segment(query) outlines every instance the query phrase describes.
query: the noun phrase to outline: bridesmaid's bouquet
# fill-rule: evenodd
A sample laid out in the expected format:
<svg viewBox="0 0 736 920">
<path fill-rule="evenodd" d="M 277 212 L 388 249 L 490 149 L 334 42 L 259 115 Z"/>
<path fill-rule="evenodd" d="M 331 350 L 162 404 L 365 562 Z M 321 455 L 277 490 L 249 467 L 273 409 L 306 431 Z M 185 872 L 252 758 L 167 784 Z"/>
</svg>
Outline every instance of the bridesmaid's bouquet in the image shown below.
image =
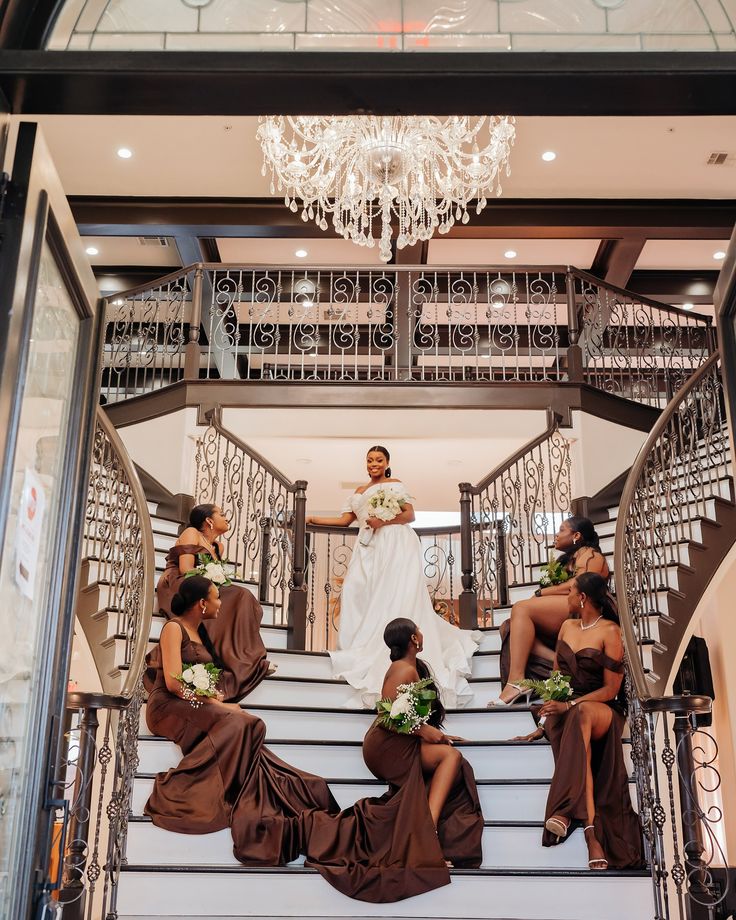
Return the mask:
<svg viewBox="0 0 736 920">
<path fill-rule="evenodd" d="M 570 677 L 555 669 L 547 680 L 536 680 L 526 679 L 519 682 L 519 686 L 532 690 L 543 702 L 552 701 L 566 702 L 573 694 L 573 690 L 570 684 Z M 544 724 L 545 718 L 544 715 L 539 721 L 540 726 Z"/>
<path fill-rule="evenodd" d="M 541 567 L 541 571 L 539 583 L 540 587 L 543 588 L 561 584 L 569 580 L 571 576 L 564 565 L 550 555 L 547 564 Z"/>
<path fill-rule="evenodd" d="M 392 520 L 403 510 L 403 506 L 412 499 L 408 494 L 391 489 L 379 489 L 368 499 L 369 515 L 387 522 Z M 361 531 L 360 542 L 364 545 L 368 545 L 373 536 L 374 530 L 367 526 Z"/>
<path fill-rule="evenodd" d="M 182 697 L 189 702 L 195 708 L 202 706 L 202 698 L 208 698 L 216 696 L 217 692 L 216 687 L 222 671 L 212 663 L 208 662 L 189 665 L 183 669 L 181 674 L 173 676 L 182 683 Z"/>
<path fill-rule="evenodd" d="M 428 688 L 433 682 L 431 678 L 427 678 L 408 684 L 402 684 L 397 687 L 398 694 L 395 700 L 385 699 L 379 700 L 376 705 L 378 713 L 376 723 L 394 732 L 404 734 L 409 734 L 416 731 L 429 720 L 432 710 L 432 701 L 436 699 L 436 691 Z"/>
<path fill-rule="evenodd" d="M 196 575 L 200 575 L 208 579 L 218 586 L 227 586 L 232 584 L 232 579 L 235 573 L 235 566 L 224 560 L 217 559 L 208 553 L 197 553 L 198 565 L 185 574 L 184 578 Z"/>
</svg>

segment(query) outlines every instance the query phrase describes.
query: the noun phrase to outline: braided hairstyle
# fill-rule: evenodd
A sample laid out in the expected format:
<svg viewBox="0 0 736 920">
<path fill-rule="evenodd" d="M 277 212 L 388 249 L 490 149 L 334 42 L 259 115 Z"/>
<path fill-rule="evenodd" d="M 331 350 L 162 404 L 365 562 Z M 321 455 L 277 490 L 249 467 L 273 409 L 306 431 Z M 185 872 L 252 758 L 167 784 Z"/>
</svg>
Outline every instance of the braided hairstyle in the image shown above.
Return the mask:
<svg viewBox="0 0 736 920">
<path fill-rule="evenodd" d="M 385 628 L 383 636 L 385 644 L 389 647 L 391 661 L 397 661 L 402 659 L 406 656 L 411 638 L 417 631 L 417 626 L 413 621 L 407 618 L 394 618 Z M 446 710 L 442 703 L 440 693 L 428 664 L 421 659 L 417 657 L 416 666 L 420 679 L 431 679 L 433 683 L 429 686 L 438 694 L 433 702 L 429 723 L 438 729 L 445 722 Z"/>
</svg>

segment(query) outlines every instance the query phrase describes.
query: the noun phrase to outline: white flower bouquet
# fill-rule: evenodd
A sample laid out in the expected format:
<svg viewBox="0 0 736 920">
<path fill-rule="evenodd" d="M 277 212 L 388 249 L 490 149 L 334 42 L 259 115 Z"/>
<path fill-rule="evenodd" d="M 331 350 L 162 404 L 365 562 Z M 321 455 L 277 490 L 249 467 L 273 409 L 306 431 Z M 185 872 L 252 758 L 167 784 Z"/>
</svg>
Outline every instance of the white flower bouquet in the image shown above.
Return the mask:
<svg viewBox="0 0 736 920">
<path fill-rule="evenodd" d="M 416 732 L 419 728 L 429 720 L 432 709 L 432 701 L 436 699 L 436 691 L 428 689 L 433 682 L 430 677 L 408 684 L 402 684 L 397 687 L 398 694 L 395 700 L 385 699 L 379 700 L 376 705 L 378 713 L 377 724 L 397 733 L 408 734 Z"/>
<path fill-rule="evenodd" d="M 388 522 L 394 519 L 403 510 L 403 506 L 412 499 L 404 492 L 391 489 L 377 489 L 368 500 L 369 514 L 377 519 Z M 360 533 L 360 542 L 364 545 L 368 545 L 375 531 L 367 525 Z"/>
<path fill-rule="evenodd" d="M 195 708 L 202 706 L 202 698 L 215 697 L 217 693 L 216 686 L 222 672 L 212 662 L 187 665 L 183 670 L 181 674 L 173 676 L 182 683 L 182 697 L 189 702 Z"/>
<path fill-rule="evenodd" d="M 564 566 L 550 554 L 548 561 L 540 570 L 540 575 L 539 586 L 543 588 L 558 585 L 566 582 L 571 578 L 570 574 Z"/>
<path fill-rule="evenodd" d="M 197 554 L 198 565 L 190 571 L 186 573 L 185 577 L 190 577 L 195 575 L 199 575 L 207 578 L 215 584 L 219 586 L 227 586 L 232 584 L 232 579 L 235 573 L 235 567 L 226 561 L 214 558 L 211 554 L 205 553 Z"/>
<path fill-rule="evenodd" d="M 547 680 L 538 680 L 524 679 L 518 685 L 531 690 L 544 702 L 553 701 L 567 702 L 573 695 L 573 690 L 570 684 L 570 677 L 555 669 Z M 545 716 L 539 719 L 539 726 L 544 724 Z"/>
</svg>

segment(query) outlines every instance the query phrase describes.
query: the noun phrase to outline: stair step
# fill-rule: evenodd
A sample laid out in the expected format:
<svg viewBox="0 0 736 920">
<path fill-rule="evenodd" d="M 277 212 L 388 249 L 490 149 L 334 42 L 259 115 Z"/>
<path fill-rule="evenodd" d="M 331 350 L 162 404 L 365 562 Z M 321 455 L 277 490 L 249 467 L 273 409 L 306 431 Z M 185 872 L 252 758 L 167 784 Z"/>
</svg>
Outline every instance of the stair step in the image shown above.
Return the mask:
<svg viewBox="0 0 736 920">
<path fill-rule="evenodd" d="M 504 918 L 543 917 L 547 920 L 591 920 L 591 906 L 595 905 L 594 920 L 649 920 L 653 915 L 651 878 L 644 872 L 537 870 L 453 871 L 451 885 L 396 903 L 379 905 L 349 899 L 329 886 L 313 869 L 248 869 L 237 867 L 197 871 L 189 867 L 150 868 L 131 864 L 122 867 L 117 906 L 119 920 L 142 920 L 142 909 L 147 917 L 183 917 L 232 918 L 235 904 L 240 917 L 312 918 L 322 920 L 349 917 L 372 917 L 415 918 L 419 920 L 474 918 L 497 920 Z"/>
</svg>

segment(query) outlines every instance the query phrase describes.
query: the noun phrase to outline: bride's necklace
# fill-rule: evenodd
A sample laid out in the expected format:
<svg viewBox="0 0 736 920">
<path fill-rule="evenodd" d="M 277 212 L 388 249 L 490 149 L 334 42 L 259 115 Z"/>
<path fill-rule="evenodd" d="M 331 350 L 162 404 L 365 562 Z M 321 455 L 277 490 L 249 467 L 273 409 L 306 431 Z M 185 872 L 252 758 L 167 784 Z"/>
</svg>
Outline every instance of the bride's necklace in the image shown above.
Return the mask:
<svg viewBox="0 0 736 920">
<path fill-rule="evenodd" d="M 603 617 L 602 613 L 591 623 L 587 625 L 583 625 L 582 619 L 580 622 L 580 629 L 585 630 L 589 629 L 595 626 Z"/>
</svg>

